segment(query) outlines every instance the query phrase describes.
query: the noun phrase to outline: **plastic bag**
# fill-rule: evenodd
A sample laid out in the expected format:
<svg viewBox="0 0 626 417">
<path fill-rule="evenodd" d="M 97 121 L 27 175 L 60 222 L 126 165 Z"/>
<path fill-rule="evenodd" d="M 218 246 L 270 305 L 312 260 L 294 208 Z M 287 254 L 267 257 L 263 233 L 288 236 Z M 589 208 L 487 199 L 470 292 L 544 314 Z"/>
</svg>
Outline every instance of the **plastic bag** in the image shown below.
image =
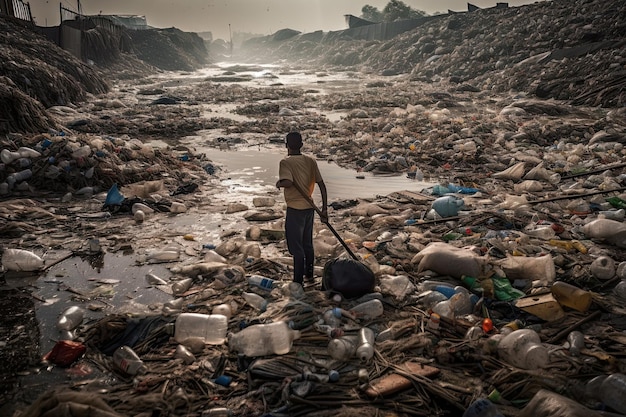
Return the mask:
<svg viewBox="0 0 626 417">
<path fill-rule="evenodd" d="M 60 366 L 68 366 L 70 365 L 86 352 L 86 346 L 82 343 L 76 341 L 66 340 L 59 340 L 54 346 L 51 351 L 46 354 L 43 358 L 45 360 Z"/>
<path fill-rule="evenodd" d="M 322 283 L 322 290 L 340 293 L 343 297 L 348 299 L 357 298 L 369 293 L 373 292 L 375 285 L 375 276 L 372 270 L 366 265 L 356 260 L 347 258 L 339 258 L 337 259 L 329 260 L 324 267 Z"/>
<path fill-rule="evenodd" d="M 119 205 L 123 202 L 124 198 L 124 197 L 120 192 L 118 188 L 117 184 L 113 184 L 110 188 L 107 194 L 105 201 L 105 205 Z"/>
</svg>

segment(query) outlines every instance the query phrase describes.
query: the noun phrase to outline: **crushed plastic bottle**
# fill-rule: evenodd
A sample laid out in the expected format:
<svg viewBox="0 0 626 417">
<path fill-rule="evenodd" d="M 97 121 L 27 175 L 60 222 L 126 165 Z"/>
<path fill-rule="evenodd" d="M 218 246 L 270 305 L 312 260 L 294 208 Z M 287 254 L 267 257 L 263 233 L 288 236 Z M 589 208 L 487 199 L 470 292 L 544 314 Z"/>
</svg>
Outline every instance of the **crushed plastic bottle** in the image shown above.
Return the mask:
<svg viewBox="0 0 626 417">
<path fill-rule="evenodd" d="M 70 331 L 76 329 L 82 322 L 84 318 L 84 309 L 78 306 L 72 306 L 63 311 L 57 322 L 57 329 L 64 331 Z"/>
</svg>

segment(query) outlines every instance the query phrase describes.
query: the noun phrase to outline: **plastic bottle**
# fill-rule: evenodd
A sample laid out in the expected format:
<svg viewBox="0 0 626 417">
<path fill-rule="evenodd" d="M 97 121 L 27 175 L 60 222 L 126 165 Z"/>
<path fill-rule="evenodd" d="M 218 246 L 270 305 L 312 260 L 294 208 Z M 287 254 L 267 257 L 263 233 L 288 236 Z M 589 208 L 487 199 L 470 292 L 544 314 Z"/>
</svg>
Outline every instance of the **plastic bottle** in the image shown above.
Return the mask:
<svg viewBox="0 0 626 417">
<path fill-rule="evenodd" d="M 233 333 L 229 334 L 228 341 L 229 349 L 250 357 L 264 356 L 273 354 L 280 355 L 288 353 L 291 349 L 294 340 L 300 338 L 300 331 L 291 329 L 286 322 L 282 321 L 272 322 L 272 323 L 252 325 L 243 329 L 237 333 Z"/>
<path fill-rule="evenodd" d="M 41 270 L 44 266 L 44 260 L 34 253 L 26 250 L 9 248 L 4 250 L 2 253 L 2 264 L 4 269 L 14 271 L 36 271 Z"/>
<path fill-rule="evenodd" d="M 137 211 L 141 211 L 146 214 L 150 214 L 155 213 L 153 209 L 147 205 L 142 203 L 134 203 L 131 208 L 131 211 L 134 215 Z"/>
<path fill-rule="evenodd" d="M 201 416 L 202 417 L 230 417 L 233 415 L 231 410 L 227 408 L 223 407 L 217 407 L 215 408 L 210 408 L 212 409 L 202 411 Z"/>
<path fill-rule="evenodd" d="M 475 401 L 467 408 L 462 417 L 503 417 L 496 405 L 491 402 L 490 400 L 485 398 L 486 399 L 479 399 Z"/>
<path fill-rule="evenodd" d="M 167 282 L 153 273 L 149 273 L 145 275 L 146 282 L 150 285 L 167 285 Z"/>
<path fill-rule="evenodd" d="M 616 272 L 615 264 L 614 260 L 607 256 L 600 256 L 591 263 L 590 268 L 592 275 L 600 280 L 608 280 L 614 277 Z"/>
<path fill-rule="evenodd" d="M 430 310 L 438 303 L 447 299 L 445 295 L 438 291 L 430 290 L 426 290 L 418 295 L 411 298 L 416 304 L 426 310 Z"/>
<path fill-rule="evenodd" d="M 522 369 L 528 369 L 530 370 L 543 368 L 548 364 L 549 360 L 548 350 L 542 345 L 539 335 L 534 330 L 525 328 L 516 330 L 505 336 L 500 340 L 497 346 L 498 356 L 507 363 Z"/>
<path fill-rule="evenodd" d="M 568 349 L 572 356 L 579 356 L 581 351 L 585 348 L 584 335 L 581 331 L 573 331 L 568 334 L 567 339 Z"/>
<path fill-rule="evenodd" d="M 242 296 L 247 303 L 254 308 L 262 312 L 266 310 L 268 302 L 263 297 L 258 294 L 250 292 L 242 292 Z"/>
<path fill-rule="evenodd" d="M 141 210 L 136 210 L 134 213 L 133 217 L 136 223 L 139 224 L 143 223 L 145 219 L 145 213 Z"/>
<path fill-rule="evenodd" d="M 603 403 L 621 414 L 626 414 L 626 375 L 619 373 L 614 373 L 605 378 L 600 385 L 600 398 Z"/>
<path fill-rule="evenodd" d="M 199 338 L 203 340 L 205 344 L 216 345 L 224 344 L 228 327 L 228 320 L 225 315 L 217 314 L 210 315 L 197 313 L 182 313 L 177 316 L 174 328 L 174 338 L 178 343 L 182 343 L 189 338 Z"/>
<path fill-rule="evenodd" d="M 191 278 L 184 278 L 184 279 L 174 282 L 171 287 L 174 295 L 180 295 L 184 293 L 191 288 L 191 287 L 193 283 L 193 279 Z"/>
<path fill-rule="evenodd" d="M 384 308 L 382 302 L 377 299 L 372 299 L 359 304 L 348 310 L 353 313 L 356 318 L 367 319 L 375 318 L 380 316 L 384 313 Z"/>
<path fill-rule="evenodd" d="M 436 213 L 442 217 L 452 217 L 457 216 L 460 209 L 464 204 L 464 200 L 456 196 L 450 195 L 446 195 L 436 199 L 432 204 L 432 208 L 436 211 Z"/>
<path fill-rule="evenodd" d="M 149 262 L 153 263 L 166 262 L 177 261 L 179 258 L 179 251 L 175 250 L 151 250 L 146 253 L 146 257 Z"/>
<path fill-rule="evenodd" d="M 177 202 L 172 202 L 170 208 L 170 212 L 173 213 L 183 213 L 187 211 L 187 208 L 185 204 Z"/>
<path fill-rule="evenodd" d="M 277 282 L 270 278 L 265 277 L 258 275 L 252 275 L 248 277 L 248 284 L 252 287 L 260 289 L 266 291 L 270 291 L 276 286 Z"/>
<path fill-rule="evenodd" d="M 15 160 L 20 159 L 18 158 L 22 157 L 19 152 L 13 152 L 7 149 L 3 149 L 0 153 L 0 160 L 5 164 L 9 164 Z"/>
<path fill-rule="evenodd" d="M 71 306 L 64 311 L 59 318 L 57 322 L 57 328 L 60 330 L 71 331 L 78 327 L 82 322 L 84 318 L 84 309 L 80 307 L 76 306 Z"/>
<path fill-rule="evenodd" d="M 358 346 L 356 349 L 356 355 L 358 359 L 362 362 L 367 362 L 373 357 L 374 353 L 374 345 L 375 335 L 373 330 L 367 327 L 364 327 L 359 330 L 358 337 Z"/>
<path fill-rule="evenodd" d="M 345 361 L 349 360 L 354 357 L 356 352 L 358 341 L 358 336 L 350 335 L 345 335 L 338 338 L 331 339 L 328 345 L 328 352 L 332 358 L 338 360 Z"/>
<path fill-rule="evenodd" d="M 182 360 L 184 364 L 189 364 L 194 363 L 196 359 L 194 355 L 184 346 L 179 344 L 176 348 L 175 352 L 174 357 Z"/>
<path fill-rule="evenodd" d="M 132 375 L 142 374 L 146 372 L 147 368 L 143 362 L 137 354 L 129 347 L 124 345 L 116 349 L 113 354 L 113 361 L 121 370 L 127 374 Z"/>
<path fill-rule="evenodd" d="M 563 306 L 565 306 L 581 312 L 586 312 L 590 308 L 592 300 L 592 294 L 573 285 L 560 281 L 558 281 L 551 285 L 551 291 L 556 300 Z"/>
</svg>

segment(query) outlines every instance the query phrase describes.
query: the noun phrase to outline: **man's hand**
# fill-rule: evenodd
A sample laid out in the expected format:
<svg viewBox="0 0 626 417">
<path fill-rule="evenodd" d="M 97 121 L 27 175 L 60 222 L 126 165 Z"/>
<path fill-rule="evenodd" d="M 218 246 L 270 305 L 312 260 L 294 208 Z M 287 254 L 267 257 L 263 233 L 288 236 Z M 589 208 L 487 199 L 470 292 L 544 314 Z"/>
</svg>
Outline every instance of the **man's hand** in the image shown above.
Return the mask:
<svg viewBox="0 0 626 417">
<path fill-rule="evenodd" d="M 323 209 L 320 214 L 320 219 L 322 223 L 327 224 L 329 222 L 327 209 Z"/>
</svg>

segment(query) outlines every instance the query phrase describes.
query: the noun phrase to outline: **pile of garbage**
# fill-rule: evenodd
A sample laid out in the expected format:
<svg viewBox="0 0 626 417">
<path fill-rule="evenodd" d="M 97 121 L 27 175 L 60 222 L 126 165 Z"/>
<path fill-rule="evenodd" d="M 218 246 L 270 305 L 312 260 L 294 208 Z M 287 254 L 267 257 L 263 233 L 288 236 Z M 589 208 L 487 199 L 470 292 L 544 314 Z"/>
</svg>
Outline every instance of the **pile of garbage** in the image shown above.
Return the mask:
<svg viewBox="0 0 626 417">
<path fill-rule="evenodd" d="M 623 224 L 626 195 L 612 189 L 535 201 L 512 195 L 497 203 L 479 187 L 442 184 L 420 192 L 398 192 L 370 201 L 336 202 L 333 217 L 341 220 L 341 233 L 357 259 L 348 258 L 329 231 L 319 225 L 315 237 L 316 253 L 324 263 L 316 268 L 316 281 L 303 286 L 291 282 L 290 258 L 264 258 L 259 247 L 276 240 L 249 230 L 245 241 L 232 239 L 203 249 L 202 259 L 182 259 L 171 250 L 152 251 L 145 261 L 167 264 L 169 276 L 146 275 L 146 284 L 172 293 L 172 300 L 152 307 L 153 314 L 111 314 L 94 322 L 83 323 L 83 306 L 70 307 L 59 319 L 60 341 L 44 359 L 48 364 L 86 372 L 88 381 L 75 380 L 81 391 L 53 390 L 29 407 L 23 415 L 41 415 L 45 407 L 97 407 L 109 417 L 148 413 L 206 415 L 348 415 L 383 412 L 405 415 L 599 416 L 607 410 L 624 415 L 623 310 L 621 306 L 626 295 L 625 229 Z M 338 259 L 348 264 L 341 269 L 344 286 L 340 288 L 332 279 Z M 513 171 L 531 172 L 517 167 L 493 175 L 497 181 L 509 181 Z M 601 179 L 621 183 L 623 176 L 605 169 Z M 375 279 L 371 285 L 360 286 L 365 265 Z M 3 256 L 3 267 L 11 269 L 20 265 Z M 101 398 L 102 379 L 114 378 Z M 549 182 L 555 177 L 546 174 L 544 179 L 527 181 Z"/>
<path fill-rule="evenodd" d="M 180 168 L 183 164 L 190 170 L 202 171 L 199 160 L 189 161 L 189 155 L 184 153 L 163 152 L 138 140 L 125 137 L 99 136 L 75 134 L 63 130 L 31 136 L 9 135 L 0 140 L 0 158 L 2 162 L 0 173 L 0 197 L 31 195 L 36 192 L 51 192 L 64 195 L 65 199 L 78 198 L 88 198 L 117 184 L 122 185 L 169 177 L 171 182 L 182 181 L 185 175 Z"/>
</svg>

